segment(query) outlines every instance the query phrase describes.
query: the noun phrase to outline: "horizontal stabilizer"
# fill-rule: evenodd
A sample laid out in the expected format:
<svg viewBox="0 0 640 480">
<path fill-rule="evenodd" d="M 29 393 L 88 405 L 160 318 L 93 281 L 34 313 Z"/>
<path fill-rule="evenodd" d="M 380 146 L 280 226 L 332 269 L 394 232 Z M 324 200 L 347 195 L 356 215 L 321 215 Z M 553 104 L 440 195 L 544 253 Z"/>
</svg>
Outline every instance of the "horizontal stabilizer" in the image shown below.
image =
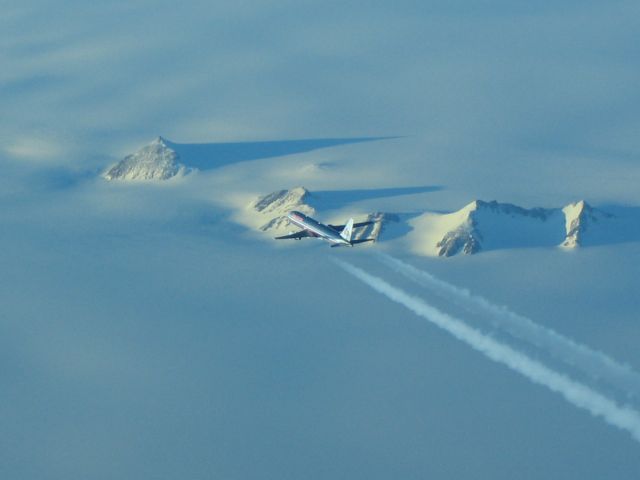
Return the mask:
<svg viewBox="0 0 640 480">
<path fill-rule="evenodd" d="M 366 221 L 364 222 L 354 223 L 352 228 L 357 228 L 373 224 L 376 222 L 372 221 Z M 343 230 L 344 229 L 346 225 L 333 225 L 329 224 L 328 226 L 333 229 L 339 232 Z"/>
<path fill-rule="evenodd" d="M 373 238 L 369 238 L 367 239 L 359 239 L 353 240 L 349 243 L 353 244 L 357 244 L 361 243 L 370 242 L 370 241 L 372 242 L 376 240 Z"/>
<path fill-rule="evenodd" d="M 301 231 L 282 236 L 277 237 L 273 237 L 278 240 L 283 239 L 294 239 L 298 240 L 302 238 L 308 237 L 310 236 L 308 231 L 307 230 L 303 230 Z"/>
</svg>

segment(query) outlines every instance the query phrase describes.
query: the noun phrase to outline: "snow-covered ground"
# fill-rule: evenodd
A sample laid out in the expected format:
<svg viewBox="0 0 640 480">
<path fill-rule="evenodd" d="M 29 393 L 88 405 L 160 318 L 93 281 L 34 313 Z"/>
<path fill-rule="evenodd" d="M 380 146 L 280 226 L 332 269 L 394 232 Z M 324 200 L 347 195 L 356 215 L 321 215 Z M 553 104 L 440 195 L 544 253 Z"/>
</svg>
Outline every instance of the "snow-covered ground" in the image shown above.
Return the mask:
<svg viewBox="0 0 640 480">
<path fill-rule="evenodd" d="M 195 2 L 177 10 L 173 4 L 143 1 L 94 6 L 73 2 L 63 9 L 43 1 L 7 5 L 0 17 L 2 129 L 0 135 L 0 391 L 0 477 L 25 479 L 114 478 L 288 478 L 626 479 L 640 476 L 640 278 L 640 207 L 635 39 L 638 29 L 636 4 L 478 4 L 423 2 L 327 8 L 326 3 L 286 2 L 281 5 Z M 327 224 L 376 215 L 382 225 L 377 243 L 333 250 L 317 240 L 278 242 L 271 237 L 291 227 L 278 220 L 290 207 L 306 211 Z"/>
</svg>

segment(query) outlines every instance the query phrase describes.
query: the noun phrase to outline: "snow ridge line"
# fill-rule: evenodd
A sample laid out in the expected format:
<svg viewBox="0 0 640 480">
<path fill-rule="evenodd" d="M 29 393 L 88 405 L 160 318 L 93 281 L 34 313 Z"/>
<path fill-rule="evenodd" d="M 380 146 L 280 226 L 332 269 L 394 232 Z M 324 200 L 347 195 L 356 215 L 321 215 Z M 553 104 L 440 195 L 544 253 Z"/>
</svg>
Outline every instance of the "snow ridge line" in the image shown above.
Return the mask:
<svg viewBox="0 0 640 480">
<path fill-rule="evenodd" d="M 500 342 L 468 325 L 461 320 L 451 316 L 433 307 L 420 298 L 413 296 L 381 279 L 366 272 L 346 262 L 333 258 L 334 262 L 348 273 L 364 283 L 377 292 L 412 311 L 419 316 L 449 333 L 456 338 L 495 362 L 502 364 L 523 376 L 535 384 L 542 386 L 558 394 L 575 407 L 588 411 L 591 415 L 600 418 L 610 425 L 626 431 L 631 434 L 633 439 L 640 443 L 640 412 L 630 407 L 618 405 L 615 401 L 590 387 L 574 380 L 569 377 L 550 368 L 507 345 Z"/>
<path fill-rule="evenodd" d="M 526 317 L 511 311 L 507 307 L 494 304 L 481 296 L 473 294 L 467 289 L 458 287 L 441 280 L 429 273 L 416 268 L 384 253 L 377 253 L 376 258 L 385 265 L 415 283 L 428 289 L 442 298 L 453 302 L 472 313 L 483 313 L 489 315 L 493 324 L 512 336 L 546 351 L 553 357 L 581 371 L 597 381 L 602 381 L 636 399 L 640 399 L 640 375 L 628 365 L 620 363 L 604 353 L 577 342 L 547 327 L 541 325 Z"/>
</svg>

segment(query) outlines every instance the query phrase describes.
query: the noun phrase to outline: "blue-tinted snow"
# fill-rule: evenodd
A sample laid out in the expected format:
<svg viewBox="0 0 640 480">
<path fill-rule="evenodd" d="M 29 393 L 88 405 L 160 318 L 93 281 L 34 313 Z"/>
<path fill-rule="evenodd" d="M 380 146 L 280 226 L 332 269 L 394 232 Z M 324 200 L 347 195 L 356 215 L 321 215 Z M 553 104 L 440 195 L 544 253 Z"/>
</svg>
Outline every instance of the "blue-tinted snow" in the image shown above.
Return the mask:
<svg viewBox="0 0 640 480">
<path fill-rule="evenodd" d="M 179 7 L 173 2 L 8 2 L 0 16 L 1 69 L 0 74 L 0 392 L 0 477 L 25 479 L 112 478 L 634 478 L 640 473 L 639 445 L 631 437 L 483 357 L 338 270 L 327 258 L 335 254 L 415 295 L 427 295 L 370 259 L 367 249 L 329 249 L 320 243 L 271 244 L 233 221 L 233 211 L 225 202 L 235 193 L 265 193 L 302 184 L 313 191 L 338 192 L 333 206 L 348 215 L 351 201 L 366 209 L 402 212 L 455 210 L 477 198 L 510 202 L 527 207 L 552 207 L 583 199 L 605 211 L 609 205 L 633 217 L 639 206 L 637 40 L 639 10 L 636 2 L 371 2 L 356 4 L 317 2 L 193 2 Z M 640 369 L 638 310 L 640 246 L 634 241 L 564 252 L 552 248 L 498 251 L 447 260 L 412 257 L 402 249 L 392 252 L 404 260 Z M 245 142 L 402 136 L 393 140 L 336 146 L 276 157 L 269 150 L 168 185 L 112 185 L 97 179 L 99 172 L 160 134 L 179 144 L 240 144 Z M 331 164 L 317 172 L 300 166 Z"/>
</svg>

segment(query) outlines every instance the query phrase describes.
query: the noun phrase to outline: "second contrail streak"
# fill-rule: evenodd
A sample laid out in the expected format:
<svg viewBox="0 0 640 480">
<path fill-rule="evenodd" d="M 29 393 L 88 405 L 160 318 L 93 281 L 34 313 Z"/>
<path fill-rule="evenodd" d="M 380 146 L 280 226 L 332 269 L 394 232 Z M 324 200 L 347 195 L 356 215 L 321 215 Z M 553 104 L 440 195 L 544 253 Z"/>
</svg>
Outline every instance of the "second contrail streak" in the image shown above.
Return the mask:
<svg viewBox="0 0 640 480">
<path fill-rule="evenodd" d="M 494 361 L 502 364 L 519 373 L 534 383 L 543 386 L 560 395 L 571 404 L 587 411 L 611 425 L 629 432 L 636 441 L 640 442 L 640 413 L 632 408 L 618 405 L 615 401 L 597 391 L 550 368 L 505 344 L 501 343 L 473 328 L 461 321 L 431 306 L 418 297 L 414 297 L 382 280 L 346 262 L 335 260 L 340 267 L 373 289 L 444 330 Z"/>
<path fill-rule="evenodd" d="M 550 353 L 553 357 L 581 370 L 595 379 L 606 382 L 628 394 L 640 399 L 640 375 L 629 366 L 618 362 L 606 354 L 579 343 L 549 328 L 539 324 L 502 306 L 496 305 L 481 296 L 472 294 L 469 290 L 455 286 L 386 254 L 380 253 L 376 256 L 383 263 L 412 281 L 455 303 L 459 304 L 471 312 L 488 314 L 493 324 L 497 326 L 514 337 L 527 342 Z"/>
</svg>

